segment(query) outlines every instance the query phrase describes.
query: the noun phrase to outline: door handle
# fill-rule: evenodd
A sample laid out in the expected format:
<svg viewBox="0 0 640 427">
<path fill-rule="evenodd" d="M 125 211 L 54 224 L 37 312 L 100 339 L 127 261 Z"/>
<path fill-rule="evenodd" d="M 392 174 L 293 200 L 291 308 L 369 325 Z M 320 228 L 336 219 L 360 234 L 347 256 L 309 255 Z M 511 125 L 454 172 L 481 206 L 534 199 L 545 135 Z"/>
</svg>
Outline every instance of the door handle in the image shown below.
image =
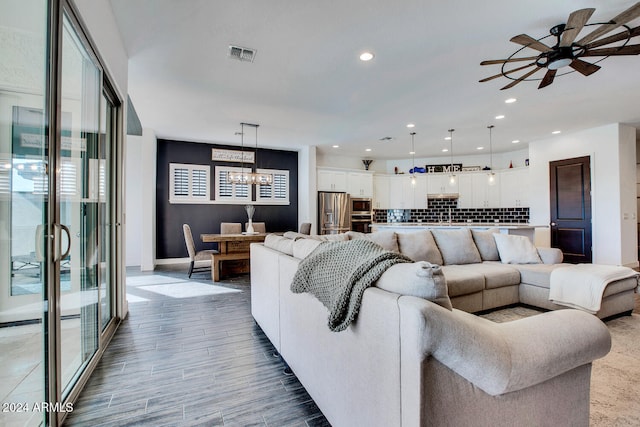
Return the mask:
<svg viewBox="0 0 640 427">
<path fill-rule="evenodd" d="M 61 261 L 69 255 L 71 247 L 71 238 L 69 228 L 62 224 L 54 224 L 54 257 L 53 261 L 56 262 Z M 61 256 L 61 230 L 64 230 L 67 235 L 68 241 L 68 246 L 65 252 Z"/>
<path fill-rule="evenodd" d="M 554 222 L 552 222 L 551 221 L 550 226 L 553 226 L 551 227 L 558 225 Z"/>
</svg>

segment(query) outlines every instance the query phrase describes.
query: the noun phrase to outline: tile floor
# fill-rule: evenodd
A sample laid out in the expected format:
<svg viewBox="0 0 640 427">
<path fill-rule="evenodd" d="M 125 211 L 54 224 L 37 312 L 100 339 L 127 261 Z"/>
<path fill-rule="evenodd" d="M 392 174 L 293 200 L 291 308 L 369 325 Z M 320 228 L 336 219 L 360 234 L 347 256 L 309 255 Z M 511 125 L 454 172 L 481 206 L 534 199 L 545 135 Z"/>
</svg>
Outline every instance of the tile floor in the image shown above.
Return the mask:
<svg viewBox="0 0 640 427">
<path fill-rule="evenodd" d="M 130 313 L 117 332 L 64 426 L 213 426 L 217 425 L 268 426 L 325 426 L 329 424 L 310 397 L 295 377 L 285 375 L 283 362 L 273 355 L 274 348 L 251 317 L 249 275 L 242 275 L 214 284 L 210 280 L 210 272 L 197 273 L 188 281 L 185 271 L 168 269 L 152 274 L 128 273 L 128 297 Z"/>
</svg>

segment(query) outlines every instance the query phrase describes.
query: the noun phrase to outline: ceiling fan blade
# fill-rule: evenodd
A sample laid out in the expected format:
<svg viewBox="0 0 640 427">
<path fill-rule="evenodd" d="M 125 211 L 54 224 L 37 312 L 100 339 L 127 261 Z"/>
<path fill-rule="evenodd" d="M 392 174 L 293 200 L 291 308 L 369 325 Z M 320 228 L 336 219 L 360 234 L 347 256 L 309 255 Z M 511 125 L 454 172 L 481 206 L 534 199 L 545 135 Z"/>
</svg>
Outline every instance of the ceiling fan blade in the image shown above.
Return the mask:
<svg viewBox="0 0 640 427">
<path fill-rule="evenodd" d="M 552 50 L 550 47 L 529 36 L 525 34 L 520 34 L 510 39 L 510 41 L 542 52 L 547 52 Z"/>
<path fill-rule="evenodd" d="M 481 62 L 480 65 L 490 65 L 507 63 L 514 62 L 522 61 L 535 60 L 539 57 L 535 56 L 534 57 L 512 58 L 507 59 L 491 60 L 486 60 Z"/>
<path fill-rule="evenodd" d="M 607 23 L 603 24 L 577 42 L 580 45 L 584 45 L 615 29 L 640 16 L 640 2 L 638 2 L 612 19 Z"/>
<path fill-rule="evenodd" d="M 579 59 L 574 59 L 569 66 L 575 70 L 586 76 L 593 74 L 601 68 L 600 66 L 583 61 Z"/>
<path fill-rule="evenodd" d="M 561 47 L 570 46 L 580 32 L 595 10 L 595 8 L 586 8 L 584 9 L 576 10 L 569 15 L 564 32 L 562 33 L 560 45 Z"/>
<path fill-rule="evenodd" d="M 601 46 L 630 38 L 640 35 L 640 26 L 630 29 L 630 31 L 626 31 L 626 30 L 608 37 L 598 40 L 592 43 L 587 44 L 585 47 L 588 49 L 596 48 Z"/>
<path fill-rule="evenodd" d="M 640 55 L 640 44 L 636 44 L 634 45 L 628 45 L 621 47 L 616 47 L 596 49 L 591 49 L 587 50 L 584 54 L 580 55 L 581 57 L 602 56 L 628 55 Z"/>
<path fill-rule="evenodd" d="M 499 73 L 499 74 L 488 77 L 481 80 L 478 81 L 480 82 L 484 82 L 492 80 L 496 78 L 504 76 L 508 74 L 528 68 L 528 67 L 536 65 L 535 62 L 510 70 L 506 71 L 503 73 Z"/>
<path fill-rule="evenodd" d="M 501 90 L 509 89 L 510 88 L 516 85 L 527 78 L 532 75 L 536 72 L 542 68 L 538 66 L 536 66 L 536 68 L 525 74 L 516 80 L 513 81 L 507 85 L 501 88 Z"/>
<path fill-rule="evenodd" d="M 541 89 L 553 83 L 557 70 L 548 70 L 538 87 L 538 89 Z"/>
</svg>

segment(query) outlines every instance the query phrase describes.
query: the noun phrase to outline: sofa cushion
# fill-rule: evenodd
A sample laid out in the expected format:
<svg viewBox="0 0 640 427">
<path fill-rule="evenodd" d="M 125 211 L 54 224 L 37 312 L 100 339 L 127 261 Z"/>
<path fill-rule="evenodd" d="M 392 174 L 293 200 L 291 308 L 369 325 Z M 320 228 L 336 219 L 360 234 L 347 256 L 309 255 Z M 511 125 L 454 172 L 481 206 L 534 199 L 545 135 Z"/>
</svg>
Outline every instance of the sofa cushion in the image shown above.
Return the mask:
<svg viewBox="0 0 640 427">
<path fill-rule="evenodd" d="M 498 261 L 500 259 L 495 240 L 493 236 L 494 233 L 499 233 L 499 229 L 495 228 L 485 230 L 481 230 L 471 229 L 472 236 L 478 250 L 483 261 Z"/>
<path fill-rule="evenodd" d="M 441 253 L 445 265 L 458 264 L 463 264 L 480 263 L 482 259 L 474 242 L 470 230 L 467 228 L 449 230 L 443 229 L 433 229 L 432 233 L 436 243 Z"/>
<path fill-rule="evenodd" d="M 554 269 L 569 266 L 572 264 L 515 264 L 512 266 L 520 272 L 520 279 L 521 283 L 528 284 L 549 289 L 550 285 L 550 274 Z"/>
<path fill-rule="evenodd" d="M 494 236 L 500 257 L 501 262 L 507 264 L 531 264 L 542 263 L 536 248 L 528 237 L 524 236 L 501 234 L 495 233 Z"/>
<path fill-rule="evenodd" d="M 264 246 L 284 253 L 288 255 L 293 255 L 293 248 L 294 240 L 279 235 L 273 234 L 268 234 L 265 238 L 264 242 Z"/>
<path fill-rule="evenodd" d="M 400 253 L 407 256 L 415 261 L 426 261 L 432 264 L 442 265 L 443 261 L 442 256 L 430 231 L 428 230 L 422 230 L 418 231 L 405 233 L 397 233 L 397 240 Z"/>
<path fill-rule="evenodd" d="M 460 265 L 459 268 L 463 269 L 467 269 L 483 275 L 485 282 L 485 289 L 491 289 L 509 286 L 518 285 L 520 282 L 520 272 L 515 268 L 509 265 L 505 265 L 498 262 L 484 262 L 480 264 L 474 264 Z"/>
<path fill-rule="evenodd" d="M 402 263 L 396 264 L 387 269 L 377 281 L 376 286 L 381 289 L 403 295 L 409 295 L 423 298 L 438 304 L 452 311 L 451 302 L 448 295 L 447 282 L 443 274 L 440 266 L 423 261 L 412 263 Z"/>
<path fill-rule="evenodd" d="M 320 245 L 322 241 L 315 239 L 305 238 L 301 238 L 303 239 L 298 239 L 293 242 L 293 257 L 300 259 L 303 259 L 307 256 Z"/>
<path fill-rule="evenodd" d="M 457 265 L 444 265 L 442 270 L 447 282 L 448 291 L 450 297 L 454 297 L 464 295 L 480 292 L 484 289 L 484 276 L 472 269 L 464 269 Z"/>
<path fill-rule="evenodd" d="M 370 233 L 363 233 L 352 231 L 347 232 L 347 234 L 351 240 L 360 239 L 366 239 L 374 242 L 378 244 L 386 250 L 395 252 L 399 252 L 399 250 L 396 233 L 394 231 L 386 230 Z"/>
</svg>

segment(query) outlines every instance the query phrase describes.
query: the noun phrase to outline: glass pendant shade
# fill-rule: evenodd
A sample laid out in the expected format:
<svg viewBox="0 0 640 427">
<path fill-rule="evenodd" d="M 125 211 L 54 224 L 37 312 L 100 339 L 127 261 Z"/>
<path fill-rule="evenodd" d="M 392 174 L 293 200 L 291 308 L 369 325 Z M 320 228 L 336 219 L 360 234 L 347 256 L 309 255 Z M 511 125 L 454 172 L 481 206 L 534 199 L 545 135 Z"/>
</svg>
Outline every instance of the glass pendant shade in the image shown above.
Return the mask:
<svg viewBox="0 0 640 427">
<path fill-rule="evenodd" d="M 494 172 L 490 172 L 488 175 L 488 183 L 490 186 L 494 186 L 497 182 L 496 176 Z"/>
</svg>

